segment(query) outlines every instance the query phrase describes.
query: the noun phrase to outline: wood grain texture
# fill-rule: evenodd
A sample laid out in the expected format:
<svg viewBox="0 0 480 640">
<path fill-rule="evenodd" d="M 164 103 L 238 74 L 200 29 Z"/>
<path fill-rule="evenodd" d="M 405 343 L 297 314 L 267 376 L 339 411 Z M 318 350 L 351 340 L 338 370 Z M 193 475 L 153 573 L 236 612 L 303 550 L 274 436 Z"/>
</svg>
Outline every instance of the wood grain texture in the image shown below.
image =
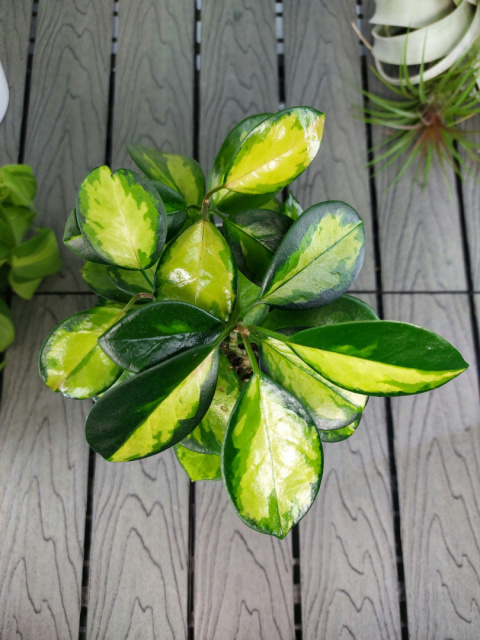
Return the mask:
<svg viewBox="0 0 480 640">
<path fill-rule="evenodd" d="M 385 411 L 385 401 L 380 398 L 370 398 L 358 431 L 346 441 L 324 445 L 325 465 L 322 483 L 317 500 L 300 525 L 301 563 L 301 581 L 303 634 L 304 640 L 327 640 L 334 638 L 345 640 L 397 639 L 401 637 L 400 628 L 390 480 Z M 366 302 L 375 307 L 374 296 L 361 296 Z"/>
<path fill-rule="evenodd" d="M 74 291 L 87 288 L 80 275 L 80 268 L 83 263 L 61 243 L 66 220 L 75 203 L 77 189 L 88 171 L 104 163 L 106 138 L 113 4 L 111 0 L 50 0 L 40 1 L 32 76 L 25 156 L 25 162 L 32 165 L 39 184 L 39 189 L 36 203 L 40 213 L 36 221 L 39 226 L 47 226 L 55 229 L 61 248 L 64 263 L 61 273 L 45 280 L 41 289 L 51 291 Z"/>
<path fill-rule="evenodd" d="M 43 384 L 38 373 L 38 354 L 43 341 L 56 324 L 69 315 L 88 307 L 92 301 L 90 296 L 38 296 L 32 302 L 16 301 L 13 307 L 16 323 L 17 339 L 8 353 L 8 363 L 5 370 L 0 419 L 0 633 L 1 639 L 69 640 L 78 638 L 87 483 L 88 451 L 84 436 L 83 427 L 89 403 L 68 400 L 54 393 Z"/>
<path fill-rule="evenodd" d="M 480 291 L 480 218 L 479 214 L 480 208 L 480 191 L 479 187 L 480 173 L 480 163 L 479 159 L 474 163 L 464 155 L 464 159 L 468 168 L 466 173 L 464 170 L 464 179 L 462 185 L 465 215 L 468 233 L 467 238 L 470 254 L 473 285 L 476 292 Z M 467 121 L 463 126 L 464 130 L 470 133 L 470 138 L 480 145 L 480 115 Z"/>
<path fill-rule="evenodd" d="M 469 370 L 447 385 L 430 393 L 392 400 L 395 435 L 395 453 L 397 468 L 410 640 L 437 640 L 442 639 L 477 640 L 480 627 L 480 500 L 478 488 L 480 484 L 480 430 L 478 388 L 467 295 L 446 295 L 386 295 L 386 312 L 389 317 L 421 325 L 439 333 L 454 344 L 471 365 Z"/>
<path fill-rule="evenodd" d="M 359 49 L 350 23 L 356 19 L 355 0 L 338 0 L 333 3 L 326 0 L 285 0 L 283 4 L 285 52 L 285 87 L 287 106 L 302 104 L 313 106 L 324 112 L 326 116 L 325 130 L 320 151 L 312 164 L 292 186 L 292 190 L 305 208 L 325 200 L 342 200 L 353 206 L 364 220 L 366 232 L 366 255 L 362 270 L 354 285 L 354 289 L 375 290 L 374 258 L 371 213 L 368 179 L 368 170 L 365 165 L 367 149 L 365 125 L 353 116 L 353 105 L 362 106 L 362 96 L 355 87 L 361 85 Z"/>
<path fill-rule="evenodd" d="M 273 2 L 257 2 L 253 0 L 225 0 L 221 3 L 214 0 L 202 0 L 200 107 L 200 159 L 207 176 L 223 140 L 232 127 L 247 116 L 265 112 L 274 112 L 278 110 L 278 81 L 275 24 L 275 10 Z"/>
<path fill-rule="evenodd" d="M 125 147 L 129 143 L 141 143 L 171 152 L 192 155 L 193 145 L 194 26 L 194 3 L 189 0 L 178 0 L 172 3 L 161 0 L 142 0 L 134 2 L 120 3 L 114 117 L 113 146 L 113 161 L 116 168 L 122 166 L 134 167 Z"/>
<path fill-rule="evenodd" d="M 439 291 L 466 290 L 466 283 L 459 212 L 453 170 L 447 171 L 444 178 L 440 167 L 433 163 L 426 188 L 422 189 L 421 178 L 415 179 L 416 161 L 396 184 L 391 186 L 406 161 L 407 156 L 403 156 L 383 171 L 379 172 L 375 180 L 377 194 L 383 285 L 384 291 Z M 380 83 L 369 69 L 368 77 L 369 91 L 392 99 L 393 94 Z M 369 39 L 367 21 L 374 11 L 374 0 L 365 0 L 364 5 L 364 31 Z M 394 131 L 386 132 L 377 126 L 373 126 L 373 142 L 376 147 Z M 367 60 L 369 65 L 374 64 L 370 55 Z"/>
<path fill-rule="evenodd" d="M 0 124 L 0 166 L 18 161 L 24 97 L 24 92 L 31 17 L 32 0 L 0 0 L 0 61 L 6 76 L 9 89 L 9 105 L 3 121 Z"/>
</svg>

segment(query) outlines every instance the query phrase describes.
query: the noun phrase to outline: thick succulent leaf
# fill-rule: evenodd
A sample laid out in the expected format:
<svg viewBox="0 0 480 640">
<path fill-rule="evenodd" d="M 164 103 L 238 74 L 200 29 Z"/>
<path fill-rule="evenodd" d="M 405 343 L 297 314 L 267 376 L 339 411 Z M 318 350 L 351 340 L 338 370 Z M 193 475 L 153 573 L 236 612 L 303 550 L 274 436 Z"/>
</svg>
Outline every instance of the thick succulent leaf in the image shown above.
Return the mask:
<svg viewBox="0 0 480 640">
<path fill-rule="evenodd" d="M 255 301 L 259 299 L 261 290 L 258 286 L 249 280 L 240 272 L 238 272 L 238 292 L 237 299 L 232 319 L 237 318 L 242 310 L 243 309 Z M 264 320 L 268 313 L 269 307 L 264 304 L 259 304 L 251 309 L 245 316 L 242 321 L 244 325 L 258 325 Z"/>
<path fill-rule="evenodd" d="M 124 291 L 118 288 L 112 281 L 109 275 L 108 265 L 86 262 L 81 272 L 84 280 L 91 290 L 98 295 L 109 300 L 120 302 L 128 302 L 131 296 Z"/>
<path fill-rule="evenodd" d="M 95 396 L 111 386 L 121 373 L 121 369 L 106 355 L 98 345 L 98 340 L 104 332 L 124 316 L 123 306 L 115 304 L 96 306 L 97 307 L 77 313 L 60 323 L 49 336 L 42 347 L 39 364 L 42 379 L 53 391 L 60 392 L 69 397 L 81 399 Z"/>
<path fill-rule="evenodd" d="M 32 223 L 36 215 L 36 211 L 27 207 L 8 204 L 0 204 L 0 218 L 9 228 L 15 244 L 20 244 L 27 230 L 30 229 Z M 3 232 L 0 236 L 3 241 Z"/>
<path fill-rule="evenodd" d="M 356 278 L 363 262 L 364 252 L 364 230 L 362 221 L 354 209 L 344 203 L 331 201 L 315 205 L 303 213 L 288 231 L 274 257 L 265 278 L 262 289 L 263 300 L 272 306 L 288 308 L 313 308 L 333 301 L 345 292 Z"/>
<path fill-rule="evenodd" d="M 129 270 L 118 267 L 109 266 L 107 270 L 109 278 L 115 286 L 129 295 L 130 297 L 142 292 L 154 294 L 157 263 L 149 269 L 140 271 Z"/>
<path fill-rule="evenodd" d="M 221 459 L 220 455 L 215 455 L 200 453 L 193 451 L 179 444 L 174 447 L 176 456 L 180 464 L 187 474 L 192 482 L 204 480 L 219 480 L 222 478 L 221 469 Z"/>
<path fill-rule="evenodd" d="M 207 345 L 189 350 L 139 374 L 115 388 L 98 400 L 90 412 L 86 424 L 86 437 L 91 447 L 109 461 L 124 461 L 138 459 L 158 453 L 176 444 L 195 428 L 205 414 L 214 395 L 218 370 L 218 350 Z"/>
<path fill-rule="evenodd" d="M 108 331 L 100 340 L 100 345 L 113 361 L 124 369 L 137 372 L 162 362 L 187 349 L 213 342 L 225 326 L 211 315 L 201 309 L 182 302 L 166 301 L 148 304 L 125 317 Z"/>
<path fill-rule="evenodd" d="M 277 309 L 272 310 L 261 323 L 263 327 L 275 331 L 281 330 L 284 334 L 292 334 L 306 328 L 346 322 L 375 320 L 379 320 L 373 309 L 366 303 L 359 299 L 349 295 L 344 295 L 329 304 L 312 309 L 291 311 L 287 310 Z"/>
<path fill-rule="evenodd" d="M 42 278 L 32 280 L 28 281 L 21 280 L 21 281 L 16 280 L 14 272 L 11 269 L 8 278 L 9 284 L 13 291 L 18 295 L 26 300 L 30 300 L 41 283 L 42 282 Z"/>
<path fill-rule="evenodd" d="M 102 264 L 108 264 L 108 262 L 98 255 L 86 241 L 82 234 L 78 223 L 75 209 L 73 209 L 69 215 L 66 223 L 63 238 L 64 244 L 76 255 L 86 261 Z"/>
<path fill-rule="evenodd" d="M 160 182 L 181 194 L 188 205 L 201 205 L 205 192 L 205 179 L 202 169 L 196 161 L 180 155 L 167 153 L 140 145 L 127 145 L 128 152 L 136 164 L 149 179 Z"/>
<path fill-rule="evenodd" d="M 224 354 L 220 353 L 218 379 L 215 394 L 211 404 L 206 414 L 200 423 L 181 443 L 184 447 L 200 453 L 220 455 L 227 426 L 232 412 L 241 392 L 241 383 L 232 366 Z"/>
<path fill-rule="evenodd" d="M 288 196 L 285 202 L 283 211 L 285 215 L 289 217 L 294 220 L 297 220 L 303 212 L 303 209 L 299 202 L 295 197 L 292 192 L 289 192 Z"/>
<path fill-rule="evenodd" d="M 187 211 L 176 211 L 178 212 L 167 213 L 167 241 L 171 241 L 180 231 L 187 221 Z M 188 216 L 189 220 L 191 220 L 190 216 Z"/>
<path fill-rule="evenodd" d="M 35 197 L 37 189 L 37 183 L 31 167 L 27 165 L 18 164 L 16 165 L 5 165 L 0 168 L 0 199 L 7 200 L 12 204 L 22 206 L 30 207 Z"/>
<path fill-rule="evenodd" d="M 124 382 L 134 377 L 136 374 L 130 371 L 123 370 L 119 377 L 114 381 L 112 385 L 100 393 L 96 396 L 92 398 L 95 402 L 101 397 L 107 393 L 113 388 L 118 386 Z"/>
<path fill-rule="evenodd" d="M 274 193 L 286 186 L 308 167 L 318 151 L 322 138 L 325 118 L 324 114 L 310 107 L 295 107 L 271 115 L 257 125 L 242 141 L 224 175 L 223 184 L 231 191 L 248 194 Z"/>
<path fill-rule="evenodd" d="M 348 438 L 354 434 L 359 425 L 361 420 L 361 416 L 360 416 L 350 424 L 342 428 L 319 432 L 320 438 L 322 442 L 333 443 L 340 442 Z"/>
<path fill-rule="evenodd" d="M 222 235 L 211 222 L 201 220 L 188 228 L 167 247 L 160 262 L 157 273 L 157 299 L 162 300 L 179 300 L 199 307 L 221 320 L 226 320 L 231 315 L 235 302 L 237 283 L 237 274 L 235 264 L 229 247 Z"/>
<path fill-rule="evenodd" d="M 224 222 L 223 226 L 225 237 L 231 249 L 238 267 L 245 276 L 257 285 L 261 285 L 275 252 L 284 236 L 292 224 L 292 220 L 283 214 L 268 210 L 258 209 L 230 215 Z"/>
<path fill-rule="evenodd" d="M 40 279 L 46 276 L 56 273 L 61 267 L 61 260 L 55 233 L 50 229 L 39 229 L 38 235 L 23 243 L 14 248 L 10 256 L 10 262 L 14 279 L 18 282 L 26 282 L 35 279 Z"/>
<path fill-rule="evenodd" d="M 0 298 L 0 352 L 2 352 L 13 342 L 15 335 L 13 319 L 11 312 L 7 304 Z"/>
<path fill-rule="evenodd" d="M 82 183 L 78 193 L 76 211 L 78 224 L 85 239 L 97 254 L 110 264 L 130 269 L 149 269 L 160 257 L 166 235 L 166 216 L 164 206 L 156 190 L 150 183 L 137 173 L 123 169 L 112 172 L 108 167 L 102 166 L 89 173 Z"/>
<path fill-rule="evenodd" d="M 237 403 L 228 426 L 223 449 L 223 474 L 229 495 L 238 514 L 245 523 L 258 531 L 283 538 L 289 531 L 306 513 L 314 501 L 320 484 L 323 467 L 322 447 L 317 430 L 312 419 L 295 398 L 263 374 L 254 374 Z"/>
<path fill-rule="evenodd" d="M 166 240 L 169 241 L 178 233 L 184 224 L 187 218 L 187 204 L 184 197 L 179 193 L 173 189 L 159 182 L 152 181 L 150 182 L 161 196 L 166 211 L 167 221 L 167 235 Z"/>
<path fill-rule="evenodd" d="M 339 387 L 323 377 L 308 365 L 286 344 L 271 337 L 262 341 L 260 345 L 260 362 L 263 371 L 284 388 L 297 398 L 313 418 L 318 429 L 323 430 L 338 429 L 346 426 L 359 417 L 365 407 L 368 400 L 368 396 L 357 394 Z"/>
<path fill-rule="evenodd" d="M 368 321 L 364 322 L 353 322 L 308 329 L 291 337 L 289 344 L 301 358 L 322 375 L 345 389 L 371 395 L 390 396 L 413 394 L 433 389 L 444 384 L 464 371 L 469 366 L 454 347 L 437 334 L 411 324 L 387 321 Z"/>
</svg>

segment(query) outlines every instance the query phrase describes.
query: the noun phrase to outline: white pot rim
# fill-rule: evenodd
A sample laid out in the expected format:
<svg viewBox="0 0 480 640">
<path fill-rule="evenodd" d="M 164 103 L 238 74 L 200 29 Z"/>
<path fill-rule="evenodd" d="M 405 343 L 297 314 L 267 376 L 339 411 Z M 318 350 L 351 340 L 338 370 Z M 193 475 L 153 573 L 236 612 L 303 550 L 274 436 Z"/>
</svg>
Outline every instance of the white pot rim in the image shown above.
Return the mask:
<svg viewBox="0 0 480 640">
<path fill-rule="evenodd" d="M 7 81 L 0 61 L 0 124 L 3 119 L 6 112 L 9 100 L 9 90 Z"/>
</svg>

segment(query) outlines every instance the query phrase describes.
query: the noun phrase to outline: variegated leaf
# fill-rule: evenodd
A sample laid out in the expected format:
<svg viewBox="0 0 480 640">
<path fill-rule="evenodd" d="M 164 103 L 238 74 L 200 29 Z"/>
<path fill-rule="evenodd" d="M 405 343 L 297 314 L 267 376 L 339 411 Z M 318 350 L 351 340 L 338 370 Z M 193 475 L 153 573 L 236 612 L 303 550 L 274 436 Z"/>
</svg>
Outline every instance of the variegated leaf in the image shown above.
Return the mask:
<svg viewBox="0 0 480 640">
<path fill-rule="evenodd" d="M 185 447 L 178 443 L 174 448 L 176 456 L 180 464 L 187 474 L 192 482 L 204 480 L 219 480 L 222 478 L 221 471 L 221 459 L 220 455 L 212 454 L 199 453 Z"/>
</svg>

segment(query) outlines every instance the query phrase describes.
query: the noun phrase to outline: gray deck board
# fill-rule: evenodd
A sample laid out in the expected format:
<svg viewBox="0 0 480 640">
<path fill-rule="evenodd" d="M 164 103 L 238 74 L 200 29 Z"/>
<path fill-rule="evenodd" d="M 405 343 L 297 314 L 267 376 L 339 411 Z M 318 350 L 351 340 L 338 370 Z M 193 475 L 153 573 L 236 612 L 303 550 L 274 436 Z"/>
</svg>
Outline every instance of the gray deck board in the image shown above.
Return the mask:
<svg viewBox="0 0 480 640">
<path fill-rule="evenodd" d="M 39 189 L 36 203 L 40 213 L 36 221 L 37 225 L 53 227 L 61 246 L 63 265 L 61 273 L 47 279 L 41 285 L 43 291 L 66 291 L 87 290 L 80 273 L 82 261 L 62 245 L 61 241 L 67 216 L 74 207 L 77 190 L 88 171 L 104 163 L 107 128 L 108 96 L 113 13 L 112 0 L 55 0 L 39 3 L 39 9 L 32 75 L 29 114 L 26 139 L 25 162 L 32 165 L 39 184 Z"/>
<path fill-rule="evenodd" d="M 359 49 L 350 24 L 356 17 L 355 0 L 342 0 L 332 3 L 327 0 L 304 0 L 300 3 L 290 0 L 283 2 L 284 19 L 285 71 L 285 88 L 287 107 L 302 104 L 315 107 L 326 114 L 324 135 L 319 153 L 312 164 L 290 188 L 305 208 L 325 200 L 342 200 L 353 206 L 364 220 L 366 232 L 366 254 L 363 267 L 353 287 L 359 290 L 375 290 L 374 257 L 371 211 L 366 160 L 367 149 L 364 124 L 353 116 L 353 105 L 362 106 L 362 97 L 356 86 L 361 86 Z"/>
<path fill-rule="evenodd" d="M 472 276 L 472 283 L 475 291 L 480 292 L 480 185 L 480 163 L 477 161 L 475 165 L 470 158 L 468 158 L 463 154 L 468 169 L 463 171 L 464 177 L 462 187 L 464 204 L 465 218 L 468 232 L 467 237 L 469 248 Z M 479 117 L 467 121 L 464 125 L 464 130 L 477 133 L 470 138 L 480 145 L 479 122 Z"/>
<path fill-rule="evenodd" d="M 480 504 L 478 488 L 480 484 L 480 441 L 478 388 L 467 295 L 423 295 L 386 295 L 386 310 L 390 317 L 424 326 L 440 334 L 453 343 L 471 365 L 469 370 L 443 388 L 426 394 L 392 400 L 403 550 L 410 639 L 415 640 L 436 640 L 440 638 L 454 638 L 458 640 L 476 640 L 480 625 Z"/>
<path fill-rule="evenodd" d="M 20 638 L 40 640 L 77 640 L 79 628 L 87 483 L 88 451 L 82 427 L 90 403 L 64 399 L 51 391 L 42 383 L 38 373 L 38 354 L 43 341 L 57 323 L 91 303 L 93 296 L 40 296 L 28 303 L 17 300 L 13 306 L 16 321 L 17 341 L 8 353 L 8 363 L 5 370 L 0 424 L 0 637 L 4 640 L 12 640 Z"/>
</svg>

